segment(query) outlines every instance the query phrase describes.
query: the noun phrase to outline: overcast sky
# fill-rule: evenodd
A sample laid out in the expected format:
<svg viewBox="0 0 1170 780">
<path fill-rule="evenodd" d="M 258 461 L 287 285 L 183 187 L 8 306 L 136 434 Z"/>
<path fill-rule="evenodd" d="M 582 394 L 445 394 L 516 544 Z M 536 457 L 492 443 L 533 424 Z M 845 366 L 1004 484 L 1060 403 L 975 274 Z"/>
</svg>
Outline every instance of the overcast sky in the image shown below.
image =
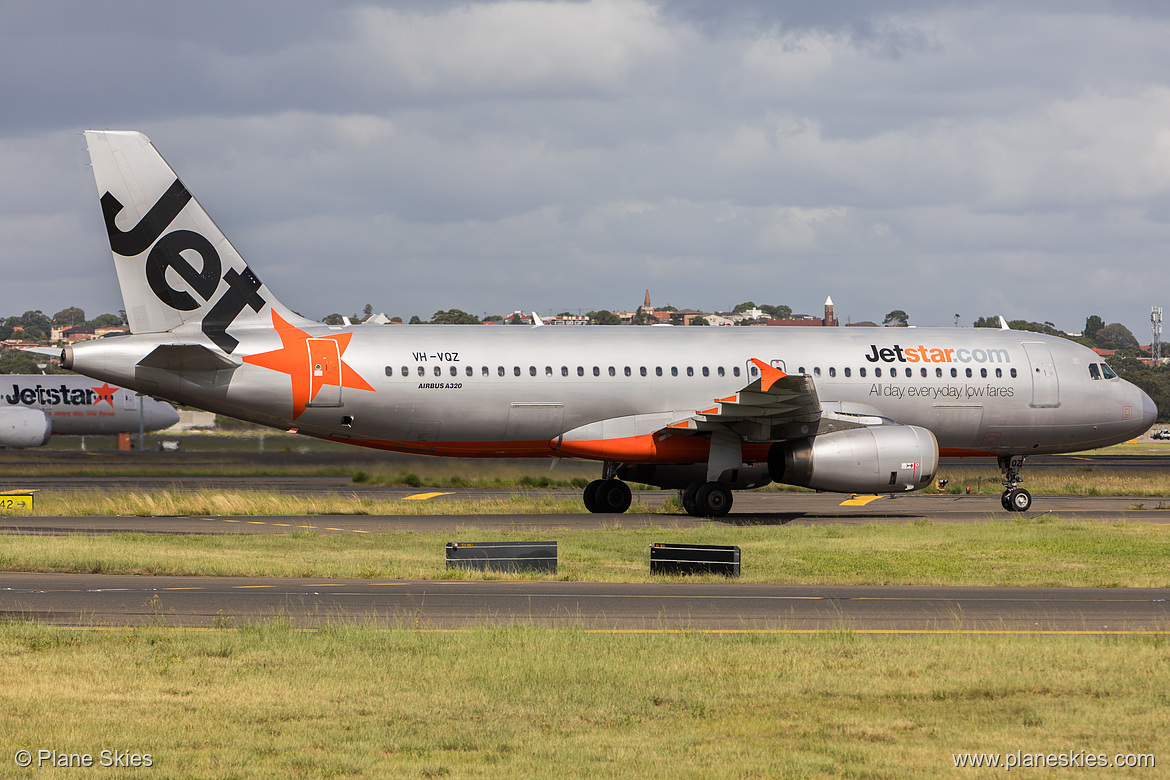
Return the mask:
<svg viewBox="0 0 1170 780">
<path fill-rule="evenodd" d="M 197 2 L 0 0 L 0 316 L 79 305 L 91 316 L 122 307 L 81 132 L 89 127 L 145 131 L 277 297 L 307 316 L 359 312 L 364 305 L 406 318 L 453 307 L 476 313 L 635 308 L 649 287 L 654 303 L 715 311 L 749 299 L 816 314 L 829 293 L 842 320 L 877 320 L 901 308 L 915 325 L 948 325 L 998 313 L 1079 331 L 1089 313 L 1123 323 L 1148 344 L 1150 305 L 1170 305 L 1170 4 L 1146 2 L 773 2 L 594 0 L 583 2 Z"/>
</svg>

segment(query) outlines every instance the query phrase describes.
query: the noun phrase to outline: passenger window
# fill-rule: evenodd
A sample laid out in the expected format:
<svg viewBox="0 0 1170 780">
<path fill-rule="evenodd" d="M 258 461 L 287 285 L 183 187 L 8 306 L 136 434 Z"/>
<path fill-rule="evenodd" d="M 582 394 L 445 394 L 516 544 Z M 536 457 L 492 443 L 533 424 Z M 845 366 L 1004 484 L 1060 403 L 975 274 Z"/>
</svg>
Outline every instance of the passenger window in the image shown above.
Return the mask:
<svg viewBox="0 0 1170 780">
<path fill-rule="evenodd" d="M 466 376 L 471 377 L 473 376 L 473 367 L 469 366 L 466 366 L 465 371 Z"/>
<path fill-rule="evenodd" d="M 689 377 L 693 377 L 694 375 L 694 371 L 693 367 L 688 366 L 686 370 L 688 378 Z"/>
<path fill-rule="evenodd" d="M 490 371 L 489 367 L 485 366 L 483 366 L 481 370 L 481 375 L 485 377 L 487 377 L 490 375 Z"/>
<path fill-rule="evenodd" d="M 704 377 L 708 377 L 710 375 L 709 368 L 705 366 L 703 367 L 702 368 L 702 374 Z"/>
<path fill-rule="evenodd" d="M 584 376 L 584 369 L 582 366 L 578 366 L 577 369 L 577 374 L 580 378 Z"/>
<path fill-rule="evenodd" d="M 821 371 L 820 367 L 814 367 L 813 372 L 814 377 L 820 377 L 821 375 Z"/>
<path fill-rule="evenodd" d="M 599 377 L 600 375 L 600 371 L 599 367 L 595 366 L 594 366 L 592 370 L 595 377 Z"/>
<path fill-rule="evenodd" d="M 843 369 L 844 371 L 844 376 L 848 379 L 851 375 L 851 368 L 847 367 Z"/>
<path fill-rule="evenodd" d="M 967 378 L 971 378 L 972 376 L 972 369 L 968 367 L 965 371 L 965 374 Z"/>
<path fill-rule="evenodd" d="M 1088 368 L 1091 379 L 1100 381 L 1101 377 L 1098 365 L 1095 363 L 1089 363 Z"/>
<path fill-rule="evenodd" d="M 1002 378 L 1002 369 L 998 368 L 995 369 L 995 374 L 996 378 Z"/>
<path fill-rule="evenodd" d="M 561 369 L 561 375 L 566 378 L 569 374 L 569 370 L 567 366 L 562 366 Z"/>
<path fill-rule="evenodd" d="M 550 377 L 554 375 L 553 368 L 550 366 L 546 366 L 545 371 L 545 375 Z"/>
<path fill-rule="evenodd" d="M 882 375 L 882 369 L 879 367 L 875 367 L 874 372 L 875 377 L 881 377 Z"/>
<path fill-rule="evenodd" d="M 663 376 L 663 371 L 661 367 L 656 367 L 655 369 L 655 373 L 657 377 L 659 377 Z"/>
<path fill-rule="evenodd" d="M 392 367 L 386 366 L 385 369 L 385 375 L 388 377 L 392 377 L 394 374 Z"/>
<path fill-rule="evenodd" d="M 957 378 L 958 374 L 956 368 L 951 368 L 950 370 L 950 374 L 952 378 Z"/>
<path fill-rule="evenodd" d="M 987 369 L 985 368 L 981 368 L 980 373 L 980 374 L 982 378 L 986 378 L 987 376 Z"/>
<path fill-rule="evenodd" d="M 733 370 L 733 376 L 735 377 L 739 377 L 740 375 L 740 369 L 738 366 L 734 366 L 732 370 Z"/>
<path fill-rule="evenodd" d="M 435 366 L 433 372 L 436 377 L 442 376 L 441 375 L 441 366 Z"/>
<path fill-rule="evenodd" d="M 867 370 L 865 367 L 861 367 L 860 369 L 859 367 L 859 376 L 863 378 L 867 376 Z"/>
<path fill-rule="evenodd" d="M 926 378 L 928 374 L 927 369 L 924 367 L 920 369 L 921 375 L 922 378 Z"/>
<path fill-rule="evenodd" d="M 537 368 L 534 366 L 530 366 L 529 372 L 531 377 L 532 375 L 534 378 L 537 374 Z"/>
<path fill-rule="evenodd" d="M 800 366 L 798 369 L 798 374 L 802 375 L 806 375 L 806 370 L 804 366 Z"/>
<path fill-rule="evenodd" d="M 1017 371 L 1014 367 L 1010 369 L 1010 374 L 1011 378 L 1016 378 L 1017 376 Z"/>
<path fill-rule="evenodd" d="M 671 373 L 672 377 L 677 377 L 678 375 L 678 368 L 676 367 L 671 367 Z"/>
<path fill-rule="evenodd" d="M 615 367 L 611 366 L 608 369 L 608 374 L 612 377 L 616 376 L 616 371 Z"/>
<path fill-rule="evenodd" d="M 458 375 L 458 369 L 455 365 L 450 365 L 449 372 L 450 376 L 455 377 Z"/>
<path fill-rule="evenodd" d="M 1112 379 L 1117 378 L 1117 374 L 1105 363 L 1100 363 L 1103 375 L 1105 379 Z"/>
<path fill-rule="evenodd" d="M 632 374 L 632 372 L 631 367 L 627 366 L 625 367 L 624 368 L 624 375 L 629 378 Z"/>
<path fill-rule="evenodd" d="M 717 374 L 720 378 L 725 376 L 725 371 L 724 367 L 720 366 L 721 367 L 717 367 Z"/>
<path fill-rule="evenodd" d="M 750 367 L 749 372 L 751 377 L 756 377 L 760 374 L 758 368 L 753 365 Z"/>
<path fill-rule="evenodd" d="M 645 366 L 641 366 L 639 370 L 640 374 L 643 378 L 647 376 L 647 369 Z"/>
<path fill-rule="evenodd" d="M 404 378 L 405 377 L 409 376 L 409 368 L 406 366 L 402 366 L 401 369 L 401 374 Z"/>
<path fill-rule="evenodd" d="M 425 367 L 421 366 L 417 366 L 417 375 L 421 377 L 426 375 L 425 374 Z"/>
<path fill-rule="evenodd" d="M 943 370 L 940 368 L 936 367 L 935 371 L 936 375 L 937 378 L 941 378 L 943 375 Z"/>
<path fill-rule="evenodd" d="M 832 377 L 836 377 L 836 371 L 835 367 L 830 367 L 829 370 L 829 376 Z"/>
<path fill-rule="evenodd" d="M 503 366 L 499 366 L 498 369 L 498 376 L 503 377 L 505 376 L 505 369 Z"/>
<path fill-rule="evenodd" d="M 521 368 L 518 366 L 514 366 L 514 376 L 519 377 L 521 374 Z"/>
</svg>

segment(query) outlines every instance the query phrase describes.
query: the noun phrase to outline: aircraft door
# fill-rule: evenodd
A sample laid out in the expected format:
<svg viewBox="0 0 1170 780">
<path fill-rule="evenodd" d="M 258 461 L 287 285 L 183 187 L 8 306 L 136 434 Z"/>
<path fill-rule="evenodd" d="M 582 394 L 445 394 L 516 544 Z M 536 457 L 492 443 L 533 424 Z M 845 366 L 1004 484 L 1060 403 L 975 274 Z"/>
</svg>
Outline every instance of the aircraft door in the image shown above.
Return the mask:
<svg viewBox="0 0 1170 780">
<path fill-rule="evenodd" d="M 1032 378 L 1032 399 L 1031 406 L 1036 407 L 1059 407 L 1059 392 L 1058 379 L 1050 350 L 1047 344 L 1040 342 L 1024 342 L 1023 346 L 1028 357 L 1030 366 L 1029 371 Z"/>
<path fill-rule="evenodd" d="M 339 346 L 337 340 L 324 338 L 311 338 L 307 340 L 309 352 L 310 400 L 305 406 L 316 407 L 341 407 L 341 366 Z"/>
<path fill-rule="evenodd" d="M 121 390 L 124 394 L 124 410 L 129 411 L 136 411 L 139 407 L 139 398 L 133 391 L 127 390 Z"/>
</svg>

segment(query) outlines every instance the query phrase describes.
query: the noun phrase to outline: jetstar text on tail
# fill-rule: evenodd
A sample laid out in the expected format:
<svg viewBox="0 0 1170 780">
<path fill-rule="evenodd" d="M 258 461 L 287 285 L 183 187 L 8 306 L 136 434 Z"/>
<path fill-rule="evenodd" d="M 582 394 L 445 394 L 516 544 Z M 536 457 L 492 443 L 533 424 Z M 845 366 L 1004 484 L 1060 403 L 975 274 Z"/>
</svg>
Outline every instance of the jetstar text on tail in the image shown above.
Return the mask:
<svg viewBox="0 0 1170 780">
<path fill-rule="evenodd" d="M 930 348 L 922 345 L 904 348 L 897 344 L 892 347 L 880 348 L 875 344 L 871 344 L 870 353 L 864 356 L 868 362 L 937 363 L 1011 363 L 1007 349 Z"/>
<path fill-rule="evenodd" d="M 86 406 L 95 404 L 95 398 L 102 400 L 97 392 L 93 389 L 70 388 L 64 385 L 57 387 L 44 387 L 39 384 L 32 388 L 27 387 L 22 388 L 17 384 L 13 384 L 13 393 L 3 396 L 9 405 L 17 404 L 51 406 L 61 404 L 70 405 Z"/>
</svg>

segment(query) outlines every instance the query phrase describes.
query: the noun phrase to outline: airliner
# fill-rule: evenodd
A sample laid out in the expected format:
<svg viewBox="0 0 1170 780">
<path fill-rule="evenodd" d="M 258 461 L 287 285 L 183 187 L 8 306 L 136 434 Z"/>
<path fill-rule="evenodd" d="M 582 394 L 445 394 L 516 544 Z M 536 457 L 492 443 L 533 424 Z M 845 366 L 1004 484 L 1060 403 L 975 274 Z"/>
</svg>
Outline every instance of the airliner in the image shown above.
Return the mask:
<svg viewBox="0 0 1170 780">
<path fill-rule="evenodd" d="M 172 405 L 153 398 L 139 396 L 132 391 L 103 382 L 99 387 L 86 376 L 33 374 L 29 375 L 0 375 L 0 447 L 21 448 L 42 446 L 48 442 L 51 435 L 108 435 L 140 431 L 153 431 L 167 428 L 179 422 L 179 414 Z"/>
<path fill-rule="evenodd" d="M 128 131 L 85 132 L 101 208 L 132 333 L 65 347 L 61 365 L 88 376 L 225 415 L 322 439 L 389 451 L 483 458 L 574 458 L 601 461 L 601 476 L 584 488 L 583 501 L 591 512 L 621 513 L 630 507 L 630 481 L 680 491 L 686 511 L 698 517 L 721 517 L 731 509 L 733 492 L 775 482 L 841 493 L 894 493 L 921 489 L 933 483 L 941 456 L 994 457 L 1004 475 L 1003 508 L 1025 512 L 1033 499 L 1019 484 L 1026 456 L 1091 449 L 1125 441 L 1149 429 L 1158 414 L 1150 397 L 1118 376 L 1092 351 L 1069 340 L 1007 329 L 556 327 L 418 326 L 330 326 L 304 319 L 281 303 L 246 263 L 144 134 Z"/>
</svg>

